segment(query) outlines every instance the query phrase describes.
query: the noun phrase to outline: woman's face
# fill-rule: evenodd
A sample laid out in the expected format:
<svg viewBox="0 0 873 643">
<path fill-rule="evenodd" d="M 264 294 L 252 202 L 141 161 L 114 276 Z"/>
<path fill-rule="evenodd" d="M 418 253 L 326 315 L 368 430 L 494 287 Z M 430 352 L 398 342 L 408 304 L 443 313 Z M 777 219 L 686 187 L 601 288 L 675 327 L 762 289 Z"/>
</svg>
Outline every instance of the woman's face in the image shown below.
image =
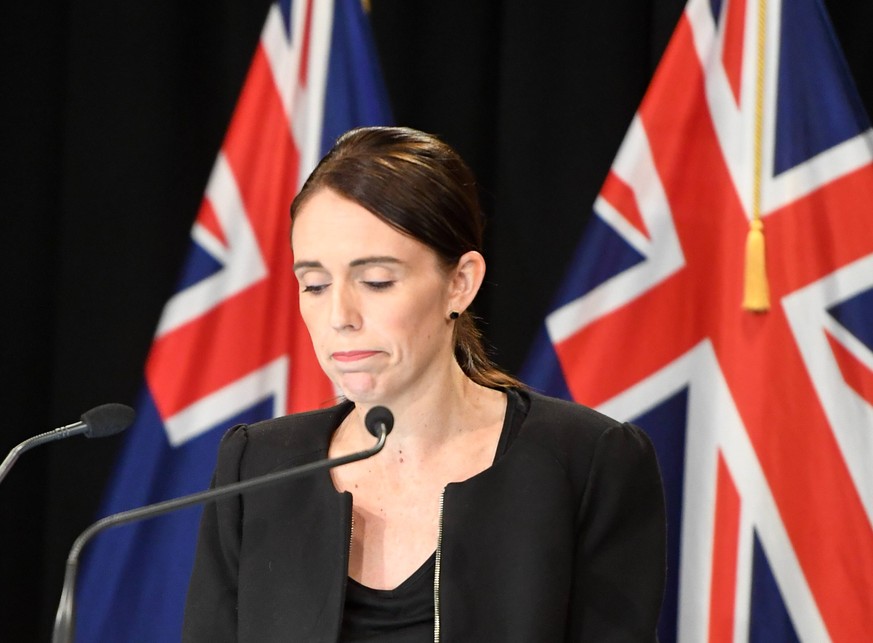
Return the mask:
<svg viewBox="0 0 873 643">
<path fill-rule="evenodd" d="M 386 403 L 400 396 L 417 395 L 446 373 L 453 361 L 452 326 L 447 319 L 453 304 L 453 277 L 439 265 L 436 253 L 420 242 L 395 230 L 361 206 L 327 189 L 322 189 L 309 198 L 296 215 L 292 233 L 292 248 L 295 261 L 294 271 L 300 286 L 300 310 L 309 332 L 318 359 L 324 371 L 351 401 L 369 403 Z"/>
</svg>

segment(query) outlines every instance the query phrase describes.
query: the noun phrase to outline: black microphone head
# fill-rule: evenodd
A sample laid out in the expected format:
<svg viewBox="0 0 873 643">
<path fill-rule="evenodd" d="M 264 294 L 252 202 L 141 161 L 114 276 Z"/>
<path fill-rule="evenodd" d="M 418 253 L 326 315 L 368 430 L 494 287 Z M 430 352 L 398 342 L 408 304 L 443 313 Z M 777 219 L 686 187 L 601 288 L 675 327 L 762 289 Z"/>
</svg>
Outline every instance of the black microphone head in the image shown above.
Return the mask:
<svg viewBox="0 0 873 643">
<path fill-rule="evenodd" d="M 135 418 L 135 412 L 131 407 L 117 403 L 108 403 L 96 407 L 82 414 L 81 421 L 87 425 L 85 435 L 90 438 L 108 436 L 123 431 L 131 425 Z"/>
<path fill-rule="evenodd" d="M 394 422 L 394 417 L 390 410 L 383 406 L 375 406 L 368 411 L 365 418 L 365 425 L 367 429 L 373 436 L 378 438 L 380 434 L 379 426 L 384 423 L 386 435 L 391 432 Z"/>
</svg>

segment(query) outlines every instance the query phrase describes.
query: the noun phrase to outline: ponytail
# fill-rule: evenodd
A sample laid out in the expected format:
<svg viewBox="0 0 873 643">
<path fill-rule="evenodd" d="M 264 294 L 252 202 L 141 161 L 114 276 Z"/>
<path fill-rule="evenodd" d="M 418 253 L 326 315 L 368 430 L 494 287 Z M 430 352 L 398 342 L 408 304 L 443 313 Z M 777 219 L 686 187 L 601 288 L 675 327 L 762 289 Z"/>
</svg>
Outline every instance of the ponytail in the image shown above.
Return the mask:
<svg viewBox="0 0 873 643">
<path fill-rule="evenodd" d="M 482 334 L 476 325 L 474 317 L 469 313 L 465 312 L 456 320 L 453 338 L 455 357 L 463 372 L 471 379 L 478 384 L 489 388 L 523 388 L 524 386 L 520 381 L 502 370 L 488 357 L 482 339 Z"/>
</svg>

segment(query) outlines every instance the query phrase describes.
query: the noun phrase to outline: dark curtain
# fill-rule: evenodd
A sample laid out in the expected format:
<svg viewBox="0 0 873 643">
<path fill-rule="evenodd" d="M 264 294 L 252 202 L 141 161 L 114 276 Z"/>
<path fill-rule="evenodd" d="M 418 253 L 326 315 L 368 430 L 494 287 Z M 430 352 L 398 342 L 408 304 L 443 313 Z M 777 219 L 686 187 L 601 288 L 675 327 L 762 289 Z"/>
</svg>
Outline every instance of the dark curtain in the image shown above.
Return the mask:
<svg viewBox="0 0 873 643">
<path fill-rule="evenodd" d="M 110 400 L 132 404 L 141 383 L 143 364 L 160 311 L 172 290 L 206 181 L 260 32 L 268 0 L 214 0 L 210 2 L 73 0 L 65 2 L 5 2 L 0 9 L 0 154 L 3 164 L 0 179 L 3 309 L 0 457 L 24 438 L 76 420 L 85 409 Z M 423 2 L 372 0 L 372 24 L 397 123 L 437 133 L 459 150 L 478 174 L 489 224 L 487 284 L 476 306 L 497 361 L 517 373 L 590 211 L 590 207 L 685 2 L 678 0 L 499 0 Z M 0 488 L 0 640 L 47 640 L 59 594 L 64 560 L 74 537 L 93 520 L 120 438 L 74 439 L 26 453 Z M 869 112 L 873 104 L 873 5 L 866 0 L 830 0 L 827 4 Z"/>
</svg>

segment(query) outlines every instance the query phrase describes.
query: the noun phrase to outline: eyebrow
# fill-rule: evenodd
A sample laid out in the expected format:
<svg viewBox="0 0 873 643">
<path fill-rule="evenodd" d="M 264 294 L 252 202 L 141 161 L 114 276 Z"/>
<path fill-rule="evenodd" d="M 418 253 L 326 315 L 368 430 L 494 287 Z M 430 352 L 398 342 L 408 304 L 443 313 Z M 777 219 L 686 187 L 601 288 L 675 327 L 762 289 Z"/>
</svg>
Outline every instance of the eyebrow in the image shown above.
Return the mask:
<svg viewBox="0 0 873 643">
<path fill-rule="evenodd" d="M 356 259 L 350 262 L 349 267 L 357 267 L 372 264 L 381 264 L 385 263 L 392 264 L 398 264 L 402 263 L 398 258 L 390 256 L 373 256 Z M 298 261 L 293 264 L 293 270 L 296 271 L 302 268 L 314 268 L 318 269 L 323 268 L 323 264 L 319 261 Z"/>
<path fill-rule="evenodd" d="M 315 261 L 298 261 L 293 264 L 292 268 L 295 272 L 302 268 L 322 268 L 323 266 L 321 262 Z"/>
<path fill-rule="evenodd" d="M 356 267 L 376 263 L 383 263 L 396 264 L 403 263 L 398 259 L 391 256 L 374 256 L 370 257 L 366 257 L 354 260 L 349 263 L 350 267 Z"/>
</svg>

